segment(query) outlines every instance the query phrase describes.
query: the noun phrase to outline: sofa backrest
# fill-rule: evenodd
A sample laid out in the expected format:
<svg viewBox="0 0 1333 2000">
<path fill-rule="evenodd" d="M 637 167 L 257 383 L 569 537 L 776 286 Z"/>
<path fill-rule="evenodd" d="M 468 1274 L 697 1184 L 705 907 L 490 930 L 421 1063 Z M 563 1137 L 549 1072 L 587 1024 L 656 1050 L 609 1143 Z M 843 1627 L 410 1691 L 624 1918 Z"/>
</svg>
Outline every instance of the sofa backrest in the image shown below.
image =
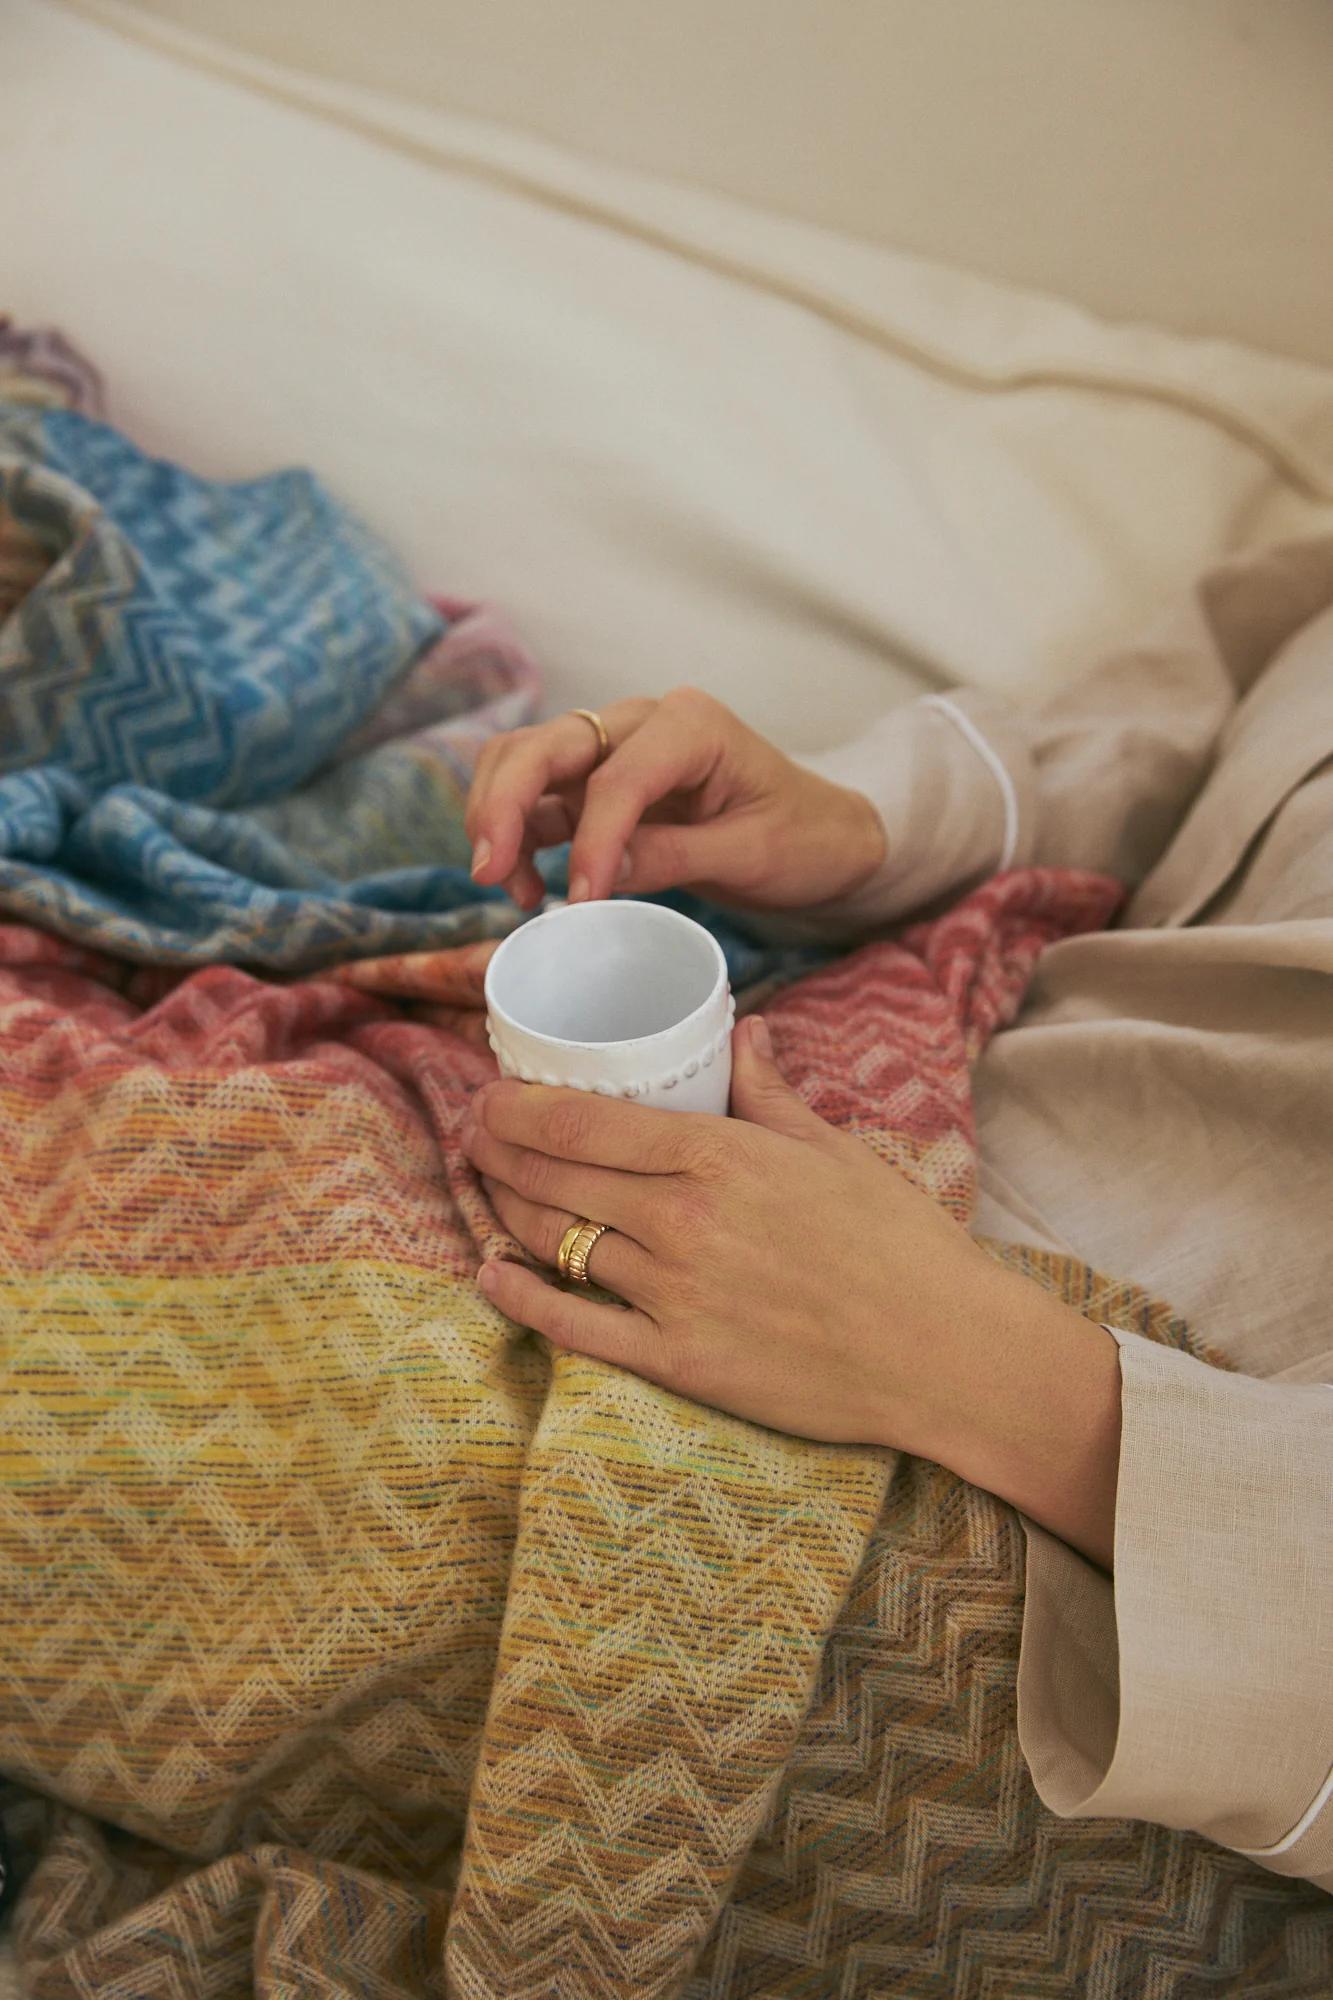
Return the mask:
<svg viewBox="0 0 1333 2000">
<path fill-rule="evenodd" d="M 131 0 L 132 7 L 297 68 L 520 127 L 621 164 L 686 178 L 768 208 L 1070 298 L 1104 315 L 1234 338 L 1321 362 L 1333 359 L 1333 9 L 1323 0 L 832 0 L 375 0 L 373 5 L 321 0 Z"/>
</svg>

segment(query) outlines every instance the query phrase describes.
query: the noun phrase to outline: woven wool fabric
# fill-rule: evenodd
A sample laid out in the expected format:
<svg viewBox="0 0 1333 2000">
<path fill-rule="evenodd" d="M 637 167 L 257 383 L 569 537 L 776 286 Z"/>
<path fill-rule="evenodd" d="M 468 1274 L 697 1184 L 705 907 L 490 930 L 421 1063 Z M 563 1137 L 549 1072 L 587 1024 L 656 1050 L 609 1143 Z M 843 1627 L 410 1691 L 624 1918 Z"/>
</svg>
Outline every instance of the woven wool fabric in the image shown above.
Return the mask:
<svg viewBox="0 0 1333 2000">
<path fill-rule="evenodd" d="M 57 333 L 0 327 L 0 909 L 77 941 L 147 964 L 241 963 L 294 973 L 370 956 L 444 951 L 505 935 L 519 917 L 501 891 L 473 883 L 461 809 L 480 744 L 533 718 L 542 688 L 537 665 L 501 613 L 449 597 L 417 600 L 391 557 L 305 473 L 292 472 L 234 485 L 212 483 L 143 453 L 108 425 L 84 421 L 101 392 L 95 372 Z M 791 978 L 827 955 L 804 947 L 776 948 L 747 934 L 743 920 L 680 894 L 661 897 L 714 929 L 735 984 Z M 540 859 L 550 890 L 564 893 L 568 855 L 562 848 Z"/>
<path fill-rule="evenodd" d="M 518 918 L 502 893 L 472 883 L 461 809 L 479 744 L 535 715 L 541 678 L 525 646 L 498 612 L 444 597 L 423 603 L 408 591 L 391 558 L 302 472 L 223 487 L 146 457 L 116 431 L 69 411 L 0 406 L 0 908 L 70 938 L 144 963 L 241 963 L 290 972 L 372 955 L 444 949 L 505 934 Z M 793 975 L 820 954 L 755 944 L 736 919 L 673 896 L 720 935 L 734 980 Z M 56 338 L 14 335 L 24 367 L 76 358 Z M 562 849 L 542 860 L 552 890 L 564 889 L 567 857 Z M 50 384 L 34 372 L 21 379 L 44 399 Z"/>
<path fill-rule="evenodd" d="M 0 1097 L 8 1140 L 0 1167 L 0 1754 L 14 1788 L 5 1818 L 27 1878 L 15 1919 L 25 1990 L 39 2000 L 95 1995 L 284 1996 L 717 1996 L 1315 1995 L 1327 1990 L 1333 1904 L 1197 1839 L 1142 1826 L 1058 1823 L 1038 1805 L 1016 1746 L 1013 1684 L 1022 1583 L 1019 1533 L 1008 1510 L 932 1466 L 772 1434 L 518 1333 L 479 1297 L 470 1274 L 504 1240 L 453 1140 L 469 1094 L 493 1069 L 484 1053 L 328 980 L 276 988 L 224 967 L 188 976 L 125 968 L 17 926 L 0 934 Z M 1043 943 L 1105 921 L 1115 892 L 1099 878 L 1032 872 L 996 879 L 938 922 L 865 949 L 790 988 L 767 1009 L 781 1063 L 807 1099 L 966 1218 L 974 1180 L 968 1061 L 1015 1009 Z M 1178 1342 L 1186 1332 L 1163 1310 L 1072 1265 L 1032 1258 L 1033 1274 L 1093 1312 Z"/>
<path fill-rule="evenodd" d="M 467 633 L 428 668 L 421 657 L 446 630 L 440 609 L 417 596 L 387 550 L 300 470 L 227 486 L 144 455 L 115 430 L 74 410 L 0 402 L 0 909 L 85 943 L 148 962 L 244 962 L 297 970 L 365 952 L 436 946 L 486 934 L 485 899 L 469 884 L 459 818 L 459 775 L 479 734 L 524 720 L 536 699 L 536 672 L 517 641 L 495 624 L 477 647 Z"/>
</svg>

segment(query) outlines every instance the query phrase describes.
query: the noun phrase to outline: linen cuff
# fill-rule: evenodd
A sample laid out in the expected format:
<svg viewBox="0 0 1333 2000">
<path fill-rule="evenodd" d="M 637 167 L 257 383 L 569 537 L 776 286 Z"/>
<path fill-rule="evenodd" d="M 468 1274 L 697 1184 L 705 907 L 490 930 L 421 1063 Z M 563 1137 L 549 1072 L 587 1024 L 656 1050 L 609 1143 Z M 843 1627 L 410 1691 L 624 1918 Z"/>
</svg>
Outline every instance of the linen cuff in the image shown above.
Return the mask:
<svg viewBox="0 0 1333 2000">
<path fill-rule="evenodd" d="M 1238 1375 L 1113 1328 L 1121 1352 L 1122 1438 L 1116 1521 L 1114 1583 L 1055 1537 L 1027 1521 L 1028 1574 L 1019 1680 L 1019 1738 L 1042 1800 L 1060 1815 L 1130 1817 L 1196 1830 L 1273 1868 L 1333 1887 L 1333 1701 L 1333 1390 L 1321 1384 L 1262 1381 Z"/>
<path fill-rule="evenodd" d="M 978 690 L 929 696 L 884 715 L 860 740 L 797 760 L 804 768 L 869 798 L 881 817 L 886 837 L 886 858 L 875 874 L 852 894 L 802 913 L 800 922 L 815 934 L 851 935 L 915 914 L 943 898 L 964 892 L 998 870 L 1027 862 L 1034 841 L 1027 725 L 1009 705 Z"/>
</svg>

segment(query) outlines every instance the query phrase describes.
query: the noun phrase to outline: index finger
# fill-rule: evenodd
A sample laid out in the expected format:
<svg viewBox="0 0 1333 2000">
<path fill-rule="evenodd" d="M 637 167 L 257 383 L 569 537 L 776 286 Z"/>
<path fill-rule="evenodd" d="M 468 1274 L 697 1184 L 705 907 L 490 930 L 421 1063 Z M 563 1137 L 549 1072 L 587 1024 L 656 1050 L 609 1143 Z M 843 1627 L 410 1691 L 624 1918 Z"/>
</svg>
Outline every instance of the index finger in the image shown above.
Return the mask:
<svg viewBox="0 0 1333 2000">
<path fill-rule="evenodd" d="M 575 902 L 611 894 L 628 841 L 646 812 L 674 791 L 700 784 L 717 758 L 719 744 L 710 716 L 700 717 L 692 695 L 688 703 L 680 696 L 668 696 L 623 746 L 616 748 L 588 780 L 583 809 L 571 848 L 569 901 Z"/>
<path fill-rule="evenodd" d="M 686 1171 L 698 1151 L 701 1127 L 718 1123 L 699 1115 L 639 1105 L 585 1091 L 506 1080 L 486 1086 L 473 1101 L 478 1120 L 496 1137 L 557 1158 L 644 1174 L 668 1175 Z"/>
<path fill-rule="evenodd" d="M 552 785 L 572 782 L 590 773 L 598 760 L 598 739 L 585 720 L 569 715 L 492 740 L 480 757 L 465 811 L 464 827 L 474 848 L 474 878 L 483 883 L 500 882 L 511 873 L 521 856 L 528 819 Z"/>
<path fill-rule="evenodd" d="M 466 807 L 464 825 L 476 856 L 473 872 L 479 883 L 492 884 L 505 880 L 521 858 L 528 822 L 545 794 L 588 777 L 600 760 L 599 736 L 584 717 L 569 713 L 492 740 L 481 753 Z M 651 703 L 629 701 L 615 704 L 602 717 L 613 745 L 635 726 Z"/>
</svg>

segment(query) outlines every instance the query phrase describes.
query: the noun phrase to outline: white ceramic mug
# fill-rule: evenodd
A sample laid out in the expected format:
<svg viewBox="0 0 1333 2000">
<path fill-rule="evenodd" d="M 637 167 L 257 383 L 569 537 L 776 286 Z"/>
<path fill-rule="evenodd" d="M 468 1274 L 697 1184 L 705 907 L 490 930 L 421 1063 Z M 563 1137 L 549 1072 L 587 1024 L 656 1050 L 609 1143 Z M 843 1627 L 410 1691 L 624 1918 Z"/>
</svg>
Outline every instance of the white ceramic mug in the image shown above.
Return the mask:
<svg viewBox="0 0 1333 2000">
<path fill-rule="evenodd" d="M 664 906 L 626 899 L 568 905 L 541 915 L 513 931 L 490 960 L 485 981 L 489 1038 L 503 1073 L 529 1081 L 599 1092 L 666 1108 L 725 1114 L 728 1107 L 734 1010 L 722 951 L 708 930 Z"/>
</svg>

